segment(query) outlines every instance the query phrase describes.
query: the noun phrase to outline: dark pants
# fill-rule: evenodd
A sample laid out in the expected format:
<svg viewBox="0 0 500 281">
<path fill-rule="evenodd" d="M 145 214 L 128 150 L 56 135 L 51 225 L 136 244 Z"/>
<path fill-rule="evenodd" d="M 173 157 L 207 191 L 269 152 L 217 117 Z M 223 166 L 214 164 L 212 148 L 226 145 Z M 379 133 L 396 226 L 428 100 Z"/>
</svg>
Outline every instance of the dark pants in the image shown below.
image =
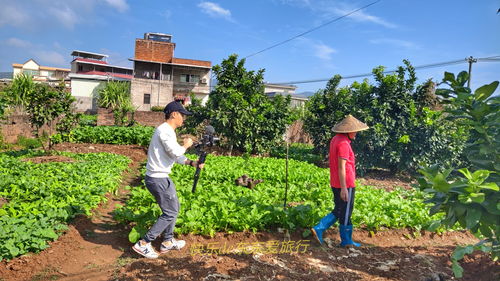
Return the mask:
<svg viewBox="0 0 500 281">
<path fill-rule="evenodd" d="M 170 178 L 154 178 L 147 176 L 145 178 L 145 183 L 147 188 L 154 197 L 162 210 L 162 213 L 156 222 L 149 230 L 143 238 L 146 242 L 150 242 L 156 239 L 160 234 L 164 233 L 164 241 L 170 241 L 173 237 L 173 233 L 177 217 L 180 207 L 179 201 L 177 195 L 175 186 L 173 182 Z"/>
<path fill-rule="evenodd" d="M 347 188 L 349 196 L 349 200 L 347 201 L 342 200 L 340 195 L 341 193 L 341 188 L 332 188 L 334 203 L 334 208 L 332 212 L 339 220 L 339 224 L 344 225 L 352 225 L 351 218 L 352 212 L 354 207 L 355 189 L 354 187 L 352 188 Z"/>
</svg>

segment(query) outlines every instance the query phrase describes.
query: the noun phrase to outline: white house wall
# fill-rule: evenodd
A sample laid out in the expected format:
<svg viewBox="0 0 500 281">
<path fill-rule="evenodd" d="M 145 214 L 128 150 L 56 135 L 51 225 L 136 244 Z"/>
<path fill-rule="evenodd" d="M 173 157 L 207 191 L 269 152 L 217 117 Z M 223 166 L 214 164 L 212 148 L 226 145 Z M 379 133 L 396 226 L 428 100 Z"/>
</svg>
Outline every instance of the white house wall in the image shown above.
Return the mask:
<svg viewBox="0 0 500 281">
<path fill-rule="evenodd" d="M 38 70 L 39 70 L 39 65 L 32 60 L 30 60 L 23 65 L 23 69 Z"/>
<path fill-rule="evenodd" d="M 14 68 L 13 69 L 13 77 L 15 77 L 20 74 L 22 73 L 22 69 L 20 68 L 16 68 L 18 67 Z"/>
<path fill-rule="evenodd" d="M 71 92 L 73 96 L 78 100 L 76 106 L 78 111 L 96 111 L 97 109 L 96 98 L 98 94 L 99 89 L 105 87 L 106 81 L 102 81 L 85 79 L 71 78 Z"/>
<path fill-rule="evenodd" d="M 208 103 L 209 94 L 195 94 L 195 96 L 197 99 L 201 99 L 202 105 L 206 105 L 207 101 Z"/>
</svg>

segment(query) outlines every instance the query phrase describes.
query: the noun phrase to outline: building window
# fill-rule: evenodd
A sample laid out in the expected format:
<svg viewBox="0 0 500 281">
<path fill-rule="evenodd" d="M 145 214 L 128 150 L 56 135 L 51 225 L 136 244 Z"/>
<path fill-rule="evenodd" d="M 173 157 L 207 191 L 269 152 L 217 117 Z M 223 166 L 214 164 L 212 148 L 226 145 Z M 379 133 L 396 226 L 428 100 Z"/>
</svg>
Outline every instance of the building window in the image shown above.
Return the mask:
<svg viewBox="0 0 500 281">
<path fill-rule="evenodd" d="M 143 104 L 151 104 L 151 95 L 149 94 L 144 94 Z"/>
<path fill-rule="evenodd" d="M 37 70 L 33 70 L 25 69 L 24 68 L 23 73 L 30 76 L 39 76 L 39 71 Z"/>
<path fill-rule="evenodd" d="M 180 77 L 180 82 L 198 83 L 200 79 L 200 76 L 198 75 L 185 74 L 181 74 Z"/>
</svg>

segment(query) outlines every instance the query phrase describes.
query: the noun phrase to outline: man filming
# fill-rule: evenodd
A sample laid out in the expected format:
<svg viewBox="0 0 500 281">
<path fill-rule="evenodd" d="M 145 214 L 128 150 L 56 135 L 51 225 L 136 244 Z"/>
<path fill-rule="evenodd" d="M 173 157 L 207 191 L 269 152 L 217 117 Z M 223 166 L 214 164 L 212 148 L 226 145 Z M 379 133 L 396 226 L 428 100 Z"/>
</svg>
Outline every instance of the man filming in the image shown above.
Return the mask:
<svg viewBox="0 0 500 281">
<path fill-rule="evenodd" d="M 174 183 L 169 177 L 174 163 L 189 165 L 194 167 L 203 168 L 204 164 L 187 159 L 184 155 L 187 149 L 193 145 L 192 138 L 184 138 L 182 146 L 178 144 L 175 129 L 183 125 L 185 117 L 192 114 L 183 107 L 180 103 L 173 101 L 168 104 L 164 109 L 165 117 L 165 122 L 156 128 L 151 140 L 148 151 L 147 160 L 145 182 L 147 188 L 156 200 L 162 211 L 162 213 L 156 222 L 149 230 L 144 237 L 137 242 L 132 248 L 134 251 L 147 258 L 157 258 L 159 254 L 155 250 L 150 243 L 161 234 L 164 234 L 163 241 L 160 249 L 160 253 L 165 253 L 173 249 L 178 250 L 185 246 L 185 241 L 174 239 L 173 234 L 176 221 L 180 206 Z"/>
</svg>

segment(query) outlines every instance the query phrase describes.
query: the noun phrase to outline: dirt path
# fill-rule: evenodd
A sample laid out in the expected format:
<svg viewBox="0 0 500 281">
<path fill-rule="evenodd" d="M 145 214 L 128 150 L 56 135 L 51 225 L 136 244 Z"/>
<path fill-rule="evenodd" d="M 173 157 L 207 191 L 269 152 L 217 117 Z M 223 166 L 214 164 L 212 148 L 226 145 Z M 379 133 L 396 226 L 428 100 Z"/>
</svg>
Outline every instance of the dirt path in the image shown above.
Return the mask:
<svg viewBox="0 0 500 281">
<path fill-rule="evenodd" d="M 268 233 L 237 233 L 231 234 L 219 233 L 213 238 L 196 235 L 186 235 L 179 238 L 186 240 L 188 245 L 180 251 L 168 253 L 155 260 L 141 258 L 131 251 L 127 236 L 129 229 L 113 220 L 112 213 L 117 203 L 121 203 L 126 197 L 126 192 L 122 190 L 118 196 L 110 196 L 108 202 L 100 206 L 91 218 L 80 216 L 69 225 L 69 230 L 46 250 L 38 254 L 26 255 L 8 262 L 0 262 L 0 281 L 21 280 L 228 280 L 418 280 L 451 280 L 449 257 L 456 245 L 477 242 L 472 235 L 462 232 L 447 233 L 441 236 L 423 232 L 420 237 L 413 237 L 413 233 L 403 230 L 382 231 L 371 237 L 369 232 L 358 230 L 353 237 L 365 246 L 358 249 L 350 250 L 336 247 L 339 241 L 336 228 L 325 233 L 331 247 L 318 247 L 315 242 L 302 237 L 300 232 L 289 234 L 276 232 Z M 131 158 L 133 162 L 124 178 L 123 186 L 139 184 L 138 165 L 147 158 L 144 148 L 137 146 L 74 144 L 60 144 L 55 149 L 76 152 L 108 152 L 122 154 Z M 465 280 L 497 280 L 500 275 L 500 264 L 493 262 L 484 254 L 476 253 L 464 259 Z M 266 250 L 278 253 L 261 253 Z M 218 248 L 225 251 L 216 253 Z"/>
</svg>

